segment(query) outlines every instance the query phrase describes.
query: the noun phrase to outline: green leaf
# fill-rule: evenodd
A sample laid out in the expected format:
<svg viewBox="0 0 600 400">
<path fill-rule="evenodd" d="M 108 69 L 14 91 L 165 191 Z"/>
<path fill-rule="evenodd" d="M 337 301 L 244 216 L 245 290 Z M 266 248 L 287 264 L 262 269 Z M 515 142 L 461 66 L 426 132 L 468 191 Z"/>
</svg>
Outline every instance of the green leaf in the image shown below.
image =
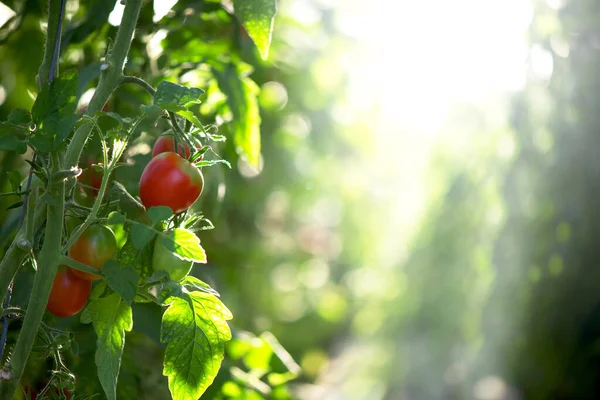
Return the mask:
<svg viewBox="0 0 600 400">
<path fill-rule="evenodd" d="M 202 123 L 201 122 L 192 111 L 188 110 L 180 110 L 175 113 L 183 117 L 191 122 L 196 126 L 198 127 L 202 127 Z"/>
<path fill-rule="evenodd" d="M 53 151 L 57 149 L 74 127 L 79 117 L 75 114 L 76 108 L 76 97 L 78 78 L 76 70 L 71 70 L 61 75 L 49 83 L 43 86 L 32 108 L 32 117 L 33 121 L 39 128 L 32 137 L 31 143 L 41 151 Z"/>
<path fill-rule="evenodd" d="M 11 111 L 8 117 L 8 122 L 10 122 L 16 124 L 29 124 L 32 120 L 30 111 L 29 110 L 21 108 L 16 108 Z"/>
<path fill-rule="evenodd" d="M 231 165 L 228 161 L 221 159 L 217 160 L 204 160 L 194 163 L 198 167 L 206 167 L 213 166 L 217 164 L 224 164 L 230 168 L 231 170 Z"/>
<path fill-rule="evenodd" d="M 19 154 L 24 154 L 27 150 L 27 146 L 24 141 L 20 140 L 17 136 L 13 135 L 7 135 L 3 134 L 3 130 L 0 125 L 0 150 L 11 151 L 15 152 Z"/>
<path fill-rule="evenodd" d="M 122 211 L 125 212 L 128 218 L 134 221 L 145 223 L 150 223 L 148 216 L 147 216 L 145 207 L 127 191 L 125 187 L 120 183 L 116 181 L 113 181 L 113 190 L 117 192 L 119 197 L 119 205 Z"/>
<path fill-rule="evenodd" d="M 170 236 L 163 234 L 158 239 L 162 240 L 162 244 L 169 250 L 173 252 L 179 257 L 184 260 L 191 261 L 198 263 L 206 263 L 206 254 L 200 243 L 200 239 L 192 232 L 188 230 L 180 228 L 173 229 L 174 234 Z"/>
<path fill-rule="evenodd" d="M 131 267 L 139 273 L 141 281 L 151 275 L 153 271 L 151 262 L 152 258 L 152 246 L 148 245 L 144 246 L 140 251 L 133 244 L 131 233 L 127 240 L 119 252 L 117 259 L 123 268 Z"/>
<path fill-rule="evenodd" d="M 161 342 L 166 344 L 163 373 L 168 378 L 170 391 L 175 400 L 197 400 L 212 383 L 218 372 L 223 359 L 225 343 L 231 339 L 231 331 L 226 321 L 232 318 L 232 314 L 217 297 L 200 291 L 189 293 L 181 290 L 180 297 L 172 297 L 170 305 L 163 315 L 161 330 Z"/>
<path fill-rule="evenodd" d="M 227 97 L 227 103 L 233 115 L 234 135 L 234 142 L 238 154 L 246 156 L 249 164 L 258 170 L 261 147 L 260 138 L 260 117 L 257 99 L 258 89 L 257 85 L 249 78 L 240 74 L 236 65 L 232 64 L 228 64 L 222 71 L 217 68 L 213 68 L 213 74 L 216 78 L 220 89 Z"/>
<path fill-rule="evenodd" d="M 218 297 L 220 296 L 219 293 L 206 283 L 195 277 L 190 275 L 188 275 L 181 281 L 181 285 L 185 287 L 188 290 L 194 291 L 195 290 L 200 290 Z"/>
<path fill-rule="evenodd" d="M 23 205 L 23 202 L 21 201 L 16 203 L 15 203 L 7 207 L 6 210 L 9 210 L 19 208 Z"/>
<path fill-rule="evenodd" d="M 119 295 L 113 293 L 105 297 L 99 298 L 92 298 L 84 311 L 81 318 L 82 322 L 86 323 L 92 322 L 97 336 L 97 347 L 95 355 L 95 360 L 98 370 L 98 377 L 105 392 L 108 400 L 116 400 L 116 390 L 117 382 L 125 340 L 125 331 L 130 332 L 133 326 L 132 311 L 130 306 L 119 297 Z"/>
<path fill-rule="evenodd" d="M 156 206 L 148 209 L 147 213 L 153 224 L 154 225 L 160 221 L 168 220 L 173 214 L 172 210 L 168 207 L 164 206 Z"/>
<path fill-rule="evenodd" d="M 15 192 L 19 192 L 21 189 L 21 176 L 19 172 L 17 171 L 7 171 L 6 174 L 8 178 L 11 185 L 11 189 Z"/>
<path fill-rule="evenodd" d="M 89 83 L 93 80 L 98 78 L 101 72 L 100 68 L 102 63 L 100 62 L 95 62 L 83 67 L 79 70 L 78 79 L 78 83 L 76 91 L 76 97 L 78 100 L 88 87 Z"/>
<path fill-rule="evenodd" d="M 242 24 L 257 47 L 263 59 L 267 59 L 269 50 L 273 27 L 274 17 L 277 11 L 276 0 L 233 0 L 234 10 L 235 14 Z"/>
<path fill-rule="evenodd" d="M 141 249 L 149 243 L 153 239 L 156 232 L 151 228 L 145 225 L 139 224 L 133 224 L 131 228 L 131 236 L 132 242 L 135 248 Z"/>
<path fill-rule="evenodd" d="M 132 303 L 137 293 L 138 285 L 140 278 L 140 274 L 130 266 L 126 266 L 122 267 L 119 262 L 111 259 L 105 262 L 102 268 L 102 272 L 106 279 L 107 284 L 125 301 L 130 304 Z"/>
<path fill-rule="evenodd" d="M 166 110 L 172 111 L 174 112 L 186 110 L 186 106 L 191 103 L 196 103 L 204 91 L 198 88 L 191 88 L 167 81 L 163 81 L 157 86 L 157 90 L 154 96 L 154 104 Z"/>
</svg>

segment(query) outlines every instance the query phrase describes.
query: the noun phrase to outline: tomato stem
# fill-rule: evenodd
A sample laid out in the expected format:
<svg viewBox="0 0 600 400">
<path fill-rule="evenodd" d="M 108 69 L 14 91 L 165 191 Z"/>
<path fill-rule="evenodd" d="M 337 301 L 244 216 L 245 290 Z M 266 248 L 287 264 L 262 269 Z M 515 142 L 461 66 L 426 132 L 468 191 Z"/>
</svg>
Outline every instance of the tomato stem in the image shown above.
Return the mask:
<svg viewBox="0 0 600 400">
<path fill-rule="evenodd" d="M 48 196 L 47 207 L 47 218 L 46 233 L 43 245 L 39 255 L 39 262 L 28 307 L 23 321 L 23 325 L 11 356 L 11 380 L 2 384 L 2 398 L 12 398 L 24 372 L 25 366 L 43 317 L 46 305 L 57 269 L 61 253 L 60 253 L 64 212 L 64 197 L 65 185 L 63 181 L 49 183 L 46 195 Z M 61 170 L 59 153 L 51 153 L 51 173 Z"/>
<path fill-rule="evenodd" d="M 101 276 L 100 271 L 94 268 L 87 265 L 81 263 L 65 255 L 61 255 L 59 260 L 59 264 L 68 266 L 74 269 L 92 274 L 96 276 Z"/>
</svg>

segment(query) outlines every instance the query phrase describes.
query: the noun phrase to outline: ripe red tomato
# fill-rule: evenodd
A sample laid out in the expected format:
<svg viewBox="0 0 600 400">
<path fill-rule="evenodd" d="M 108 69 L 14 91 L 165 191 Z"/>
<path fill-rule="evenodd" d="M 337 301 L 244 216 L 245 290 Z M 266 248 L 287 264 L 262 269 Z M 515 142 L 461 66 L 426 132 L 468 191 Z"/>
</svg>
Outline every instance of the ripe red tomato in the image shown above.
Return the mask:
<svg viewBox="0 0 600 400">
<path fill-rule="evenodd" d="M 152 157 L 165 152 L 174 152 L 175 143 L 175 139 L 173 133 L 167 133 L 160 136 L 155 143 L 153 149 L 152 153 Z M 183 144 L 179 144 L 177 153 L 188 160 L 191 154 L 189 145 L 185 143 Z M 202 145 L 198 145 L 197 148 L 198 150 L 202 149 Z M 198 158 L 203 159 L 203 155 Z"/>
<path fill-rule="evenodd" d="M 81 263 L 100 270 L 106 261 L 116 255 L 117 251 L 117 244 L 115 236 L 111 229 L 103 225 L 92 225 L 85 230 L 69 250 L 69 256 L 73 259 Z M 73 273 L 83 279 L 92 280 L 96 280 L 100 278 L 89 273 L 73 269 Z"/>
<path fill-rule="evenodd" d="M 175 142 L 175 138 L 173 134 L 162 134 L 157 140 L 154 145 L 152 153 L 152 157 L 165 152 L 174 152 Z M 178 146 L 178 150 L 177 153 L 181 156 L 187 159 L 190 157 L 190 148 L 185 142 L 182 146 L 181 142 Z"/>
<path fill-rule="evenodd" d="M 68 317 L 76 314 L 82 310 L 88 299 L 91 289 L 92 283 L 88 280 L 82 279 L 75 275 L 69 267 L 60 266 L 54 279 L 52 287 L 46 308 L 51 313 L 60 317 Z"/>
<path fill-rule="evenodd" d="M 177 154 L 172 152 L 166 152 L 158 155 L 151 160 L 145 168 L 140 179 L 140 195 L 142 202 L 146 208 L 157 206 L 168 206 L 175 214 L 184 211 L 192 205 L 198 198 L 202 191 L 204 182 L 202 172 L 188 161 Z"/>
<path fill-rule="evenodd" d="M 152 262 L 152 266 L 155 271 L 160 270 L 166 271 L 169 275 L 171 280 L 175 281 L 179 281 L 189 274 L 193 265 L 192 261 L 183 260 L 178 257 L 163 244 L 163 239 L 160 235 L 155 239 Z M 174 231 L 168 231 L 163 233 L 172 238 L 174 235 Z"/>
</svg>

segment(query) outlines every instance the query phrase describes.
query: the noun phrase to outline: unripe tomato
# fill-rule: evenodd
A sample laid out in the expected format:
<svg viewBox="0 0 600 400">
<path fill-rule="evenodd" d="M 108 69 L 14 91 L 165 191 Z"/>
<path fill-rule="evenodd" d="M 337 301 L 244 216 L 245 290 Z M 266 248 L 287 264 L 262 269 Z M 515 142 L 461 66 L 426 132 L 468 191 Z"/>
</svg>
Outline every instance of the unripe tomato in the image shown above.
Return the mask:
<svg viewBox="0 0 600 400">
<path fill-rule="evenodd" d="M 153 147 L 152 153 L 152 157 L 165 152 L 174 152 L 175 142 L 175 138 L 173 134 L 163 134 L 158 138 Z M 177 153 L 181 156 L 187 159 L 190 157 L 190 148 L 186 143 L 182 144 L 179 144 Z"/>
<path fill-rule="evenodd" d="M 76 314 L 82 310 L 88 299 L 92 285 L 91 281 L 80 278 L 74 274 L 72 269 L 64 266 L 59 266 L 58 270 L 55 276 L 46 308 L 51 313 L 60 317 L 68 317 Z"/>
<path fill-rule="evenodd" d="M 192 261 L 183 260 L 178 257 L 163 244 L 163 237 L 159 235 L 155 240 L 153 254 L 152 263 L 153 271 L 161 270 L 166 271 L 169 275 L 171 280 L 175 281 L 179 281 L 189 274 L 193 265 Z M 166 231 L 163 233 L 169 237 L 173 238 L 174 234 L 172 231 Z"/>
<path fill-rule="evenodd" d="M 202 172 L 188 161 L 177 154 L 172 152 L 166 152 L 158 155 L 151 160 L 145 168 L 140 179 L 140 197 L 144 207 L 149 208 L 155 206 L 168 206 L 175 214 L 184 211 L 192 205 L 198 198 L 202 191 L 204 182 Z"/>
<path fill-rule="evenodd" d="M 85 230 L 69 250 L 69 256 L 73 259 L 81 263 L 100 270 L 105 262 L 115 256 L 117 252 L 117 244 L 115 236 L 111 229 L 103 225 L 92 225 Z M 92 280 L 96 280 L 101 278 L 89 273 L 77 270 L 73 270 L 74 274 L 83 279 Z"/>
</svg>

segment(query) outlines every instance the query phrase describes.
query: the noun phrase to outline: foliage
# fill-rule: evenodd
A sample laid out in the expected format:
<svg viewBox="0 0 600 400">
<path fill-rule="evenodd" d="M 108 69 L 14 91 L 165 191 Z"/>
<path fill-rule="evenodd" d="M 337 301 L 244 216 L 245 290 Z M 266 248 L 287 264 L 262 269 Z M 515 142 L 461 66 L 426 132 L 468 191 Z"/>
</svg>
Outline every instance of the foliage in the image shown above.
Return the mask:
<svg viewBox="0 0 600 400">
<path fill-rule="evenodd" d="M 148 163 L 149 153 L 138 148 L 168 129 L 175 133 L 175 141 L 189 143 L 196 168 L 231 166 L 224 158 L 245 160 L 259 171 L 261 147 L 258 85 L 249 77 L 258 52 L 251 42 L 244 43 L 239 18 L 265 58 L 268 53 L 276 4 L 271 1 L 255 1 L 231 10 L 216 2 L 179 1 L 167 16 L 152 24 L 151 5 L 144 1 L 127 1 L 119 29 L 112 28 L 106 20 L 113 5 L 104 1 L 81 5 L 77 11 L 68 11 L 60 43 L 51 33 L 60 28 L 59 1 L 50 1 L 47 46 L 33 46 L 45 57 L 37 77 L 43 82 L 48 71 L 50 79 L 38 89 L 35 84 L 36 69 L 26 69 L 14 75 L 22 89 L 1 107 L 0 148 L 7 151 L 3 158 L 17 160 L 20 153 L 31 165 L 33 174 L 46 184 L 38 189 L 18 187 L 6 198 L 13 196 L 28 204 L 25 225 L 4 238 L 19 243 L 6 248 L 1 282 L 4 296 L 16 272 L 14 301 L 23 306 L 25 315 L 22 327 L 12 327 L 3 360 L 13 379 L 1 384 L 5 395 L 41 384 L 45 392 L 64 389 L 86 396 L 103 392 L 107 398 L 138 397 L 144 384 L 142 367 L 127 371 L 129 338 L 137 331 L 154 338 L 159 349 L 164 347 L 163 371 L 174 399 L 199 398 L 217 377 L 231 333 L 227 322 L 233 316 L 209 285 L 191 276 L 178 283 L 151 267 L 152 249 L 157 239 L 178 258 L 198 263 L 210 262 L 210 248 L 201 246 L 197 233 L 216 227 L 198 210 L 216 210 L 199 200 L 192 209 L 175 215 L 163 207 L 144 208 L 136 198 L 141 168 Z M 42 314 L 49 288 L 48 279 L 60 264 L 102 277 L 93 290 L 80 322 L 76 319 L 61 321 Z M 64 254 L 93 223 L 107 223 L 116 234 L 119 252 L 105 263 L 100 272 Z M 56 348 L 58 366 L 45 371 L 43 357 L 29 357 L 29 351 L 40 352 L 35 337 L 40 326 L 62 332 L 73 332 L 72 343 L 83 351 L 74 350 L 50 340 L 40 348 Z M 9 27 L 0 52 L 0 61 L 8 70 L 24 60 L 7 56 L 19 46 L 19 37 L 40 28 L 26 23 Z M 88 167 L 103 172 L 100 187 L 87 187 L 74 179 L 81 171 L 76 165 L 79 160 L 93 160 Z M 283 349 L 294 372 L 267 383 L 248 382 L 249 393 L 256 385 L 269 393 L 272 385 L 285 394 L 284 384 L 298 374 L 297 366 Z M 44 21 L 43 11 L 27 4 L 20 9 L 22 22 Z M 237 376 L 215 381 L 214 391 L 231 386 L 242 370 L 236 367 Z M 81 369 L 93 356 L 98 373 L 94 375 Z M 213 187 L 224 181 L 223 172 L 210 173 Z M 88 190 L 90 199 L 85 203 L 76 195 L 80 186 Z M 53 57 L 53 49 L 60 49 L 60 75 Z M 29 301 L 16 295 L 31 290 Z M 18 96 L 29 91 L 36 101 Z M 5 175 L 2 182 L 14 182 L 16 177 Z M 152 96 L 147 95 L 128 84 L 136 84 Z M 85 93 L 96 87 L 90 101 Z M 28 264 L 38 267 L 33 276 Z M 131 42 L 134 26 L 138 33 Z M 153 334 L 160 325 L 160 336 Z M 91 323 L 93 334 L 85 325 Z"/>
</svg>

